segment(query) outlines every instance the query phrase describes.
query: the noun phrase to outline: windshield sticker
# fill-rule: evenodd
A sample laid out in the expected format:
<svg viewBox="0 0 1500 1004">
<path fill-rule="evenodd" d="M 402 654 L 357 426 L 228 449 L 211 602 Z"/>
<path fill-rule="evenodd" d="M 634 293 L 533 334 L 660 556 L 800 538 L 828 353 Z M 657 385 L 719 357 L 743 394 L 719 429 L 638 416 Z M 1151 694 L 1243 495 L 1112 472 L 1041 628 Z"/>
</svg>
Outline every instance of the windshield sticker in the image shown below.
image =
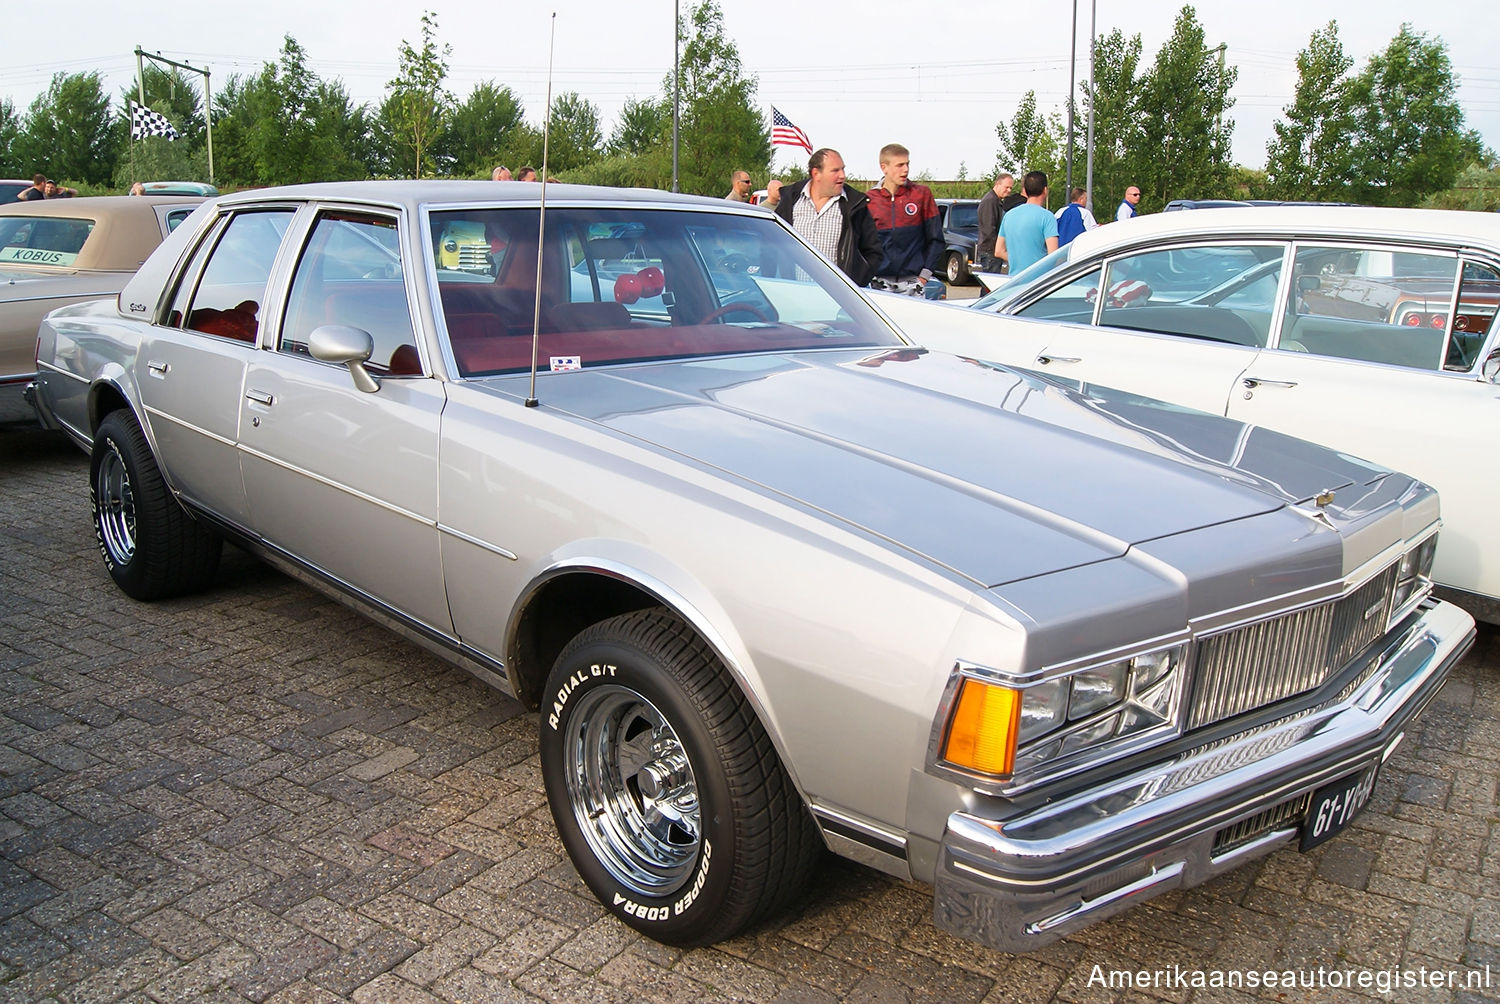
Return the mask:
<svg viewBox="0 0 1500 1004">
<path fill-rule="evenodd" d="M 73 264 L 77 257 L 76 253 L 34 248 L 10 246 L 0 249 L 0 262 L 9 262 L 56 266 Z"/>
<path fill-rule="evenodd" d="M 549 367 L 551 371 L 556 372 L 581 369 L 581 357 L 577 356 L 551 356 L 549 359 Z"/>
</svg>

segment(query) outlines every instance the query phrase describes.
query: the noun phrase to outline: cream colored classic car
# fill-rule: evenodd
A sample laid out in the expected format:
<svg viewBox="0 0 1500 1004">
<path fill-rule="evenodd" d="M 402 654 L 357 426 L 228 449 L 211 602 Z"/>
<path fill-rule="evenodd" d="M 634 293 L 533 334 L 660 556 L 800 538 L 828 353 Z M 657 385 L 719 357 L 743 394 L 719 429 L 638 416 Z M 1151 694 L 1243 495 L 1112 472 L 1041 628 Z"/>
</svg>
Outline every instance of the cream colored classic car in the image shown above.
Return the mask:
<svg viewBox="0 0 1500 1004">
<path fill-rule="evenodd" d="M 184 220 L 203 199 L 175 197 L 95 197 L 28 201 L 0 206 L 0 414 L 19 409 L 22 390 L 35 376 L 34 358 L 37 332 L 42 317 L 51 310 L 67 304 L 115 294 L 176 224 Z"/>
<path fill-rule="evenodd" d="M 176 231 L 116 298 L 54 311 L 40 329 L 39 414 L 89 452 L 94 521 L 104 566 L 122 590 L 145 601 L 209 585 L 226 538 L 355 606 L 536 709 L 543 777 L 560 837 L 583 879 L 617 919 L 663 942 L 692 946 L 731 936 L 797 896 L 823 848 L 933 887 L 937 925 L 1007 951 L 1034 948 L 1160 891 L 1196 884 L 1289 842 L 1309 848 L 1346 828 L 1370 795 L 1382 762 L 1473 640 L 1472 619 L 1427 594 L 1440 513 L 1435 492 L 1411 478 L 1268 431 L 1115 393 L 1076 394 L 1043 378 L 911 347 L 834 268 L 775 217 L 753 207 L 640 190 L 546 187 L 468 182 L 317 184 L 223 196 Z M 455 233 L 483 234 L 486 254 L 455 259 L 443 244 Z"/>
</svg>

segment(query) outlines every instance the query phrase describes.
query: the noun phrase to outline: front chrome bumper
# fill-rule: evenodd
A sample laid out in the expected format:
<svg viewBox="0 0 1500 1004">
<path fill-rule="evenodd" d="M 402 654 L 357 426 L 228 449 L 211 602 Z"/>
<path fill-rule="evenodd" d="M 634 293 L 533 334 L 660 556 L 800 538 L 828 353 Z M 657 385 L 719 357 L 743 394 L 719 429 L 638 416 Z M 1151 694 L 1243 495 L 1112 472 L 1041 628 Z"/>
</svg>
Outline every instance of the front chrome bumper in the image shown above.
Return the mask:
<svg viewBox="0 0 1500 1004">
<path fill-rule="evenodd" d="M 1324 785 L 1381 763 L 1401 741 L 1406 725 L 1427 705 L 1474 641 L 1473 618 L 1452 604 L 1431 600 L 1378 653 L 1373 671 L 1344 700 L 1241 733 L 1006 819 L 990 818 L 969 810 L 950 814 L 940 848 L 935 881 L 934 924 L 952 933 L 1010 953 L 1033 950 L 1166 890 L 1193 886 L 1296 839 L 1309 796 Z"/>
</svg>

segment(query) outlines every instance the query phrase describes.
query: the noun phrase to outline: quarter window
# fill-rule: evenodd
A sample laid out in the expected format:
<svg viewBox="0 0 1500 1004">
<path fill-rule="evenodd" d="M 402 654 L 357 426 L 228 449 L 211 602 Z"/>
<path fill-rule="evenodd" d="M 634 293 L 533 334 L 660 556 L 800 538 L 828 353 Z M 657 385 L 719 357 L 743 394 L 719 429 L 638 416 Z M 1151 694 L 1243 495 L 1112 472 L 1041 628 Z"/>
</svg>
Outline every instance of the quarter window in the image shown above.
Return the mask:
<svg viewBox="0 0 1500 1004">
<path fill-rule="evenodd" d="M 198 250 L 179 287 L 167 323 L 208 334 L 253 343 L 257 337 L 268 279 L 279 247 L 292 215 L 289 209 L 238 213 Z M 207 260 L 195 284 L 196 262 L 206 254 Z"/>
<path fill-rule="evenodd" d="M 1462 346 L 1452 355 L 1448 341 L 1461 262 L 1453 255 L 1351 246 L 1302 246 L 1295 253 L 1292 283 L 1279 344 L 1283 349 L 1435 371 L 1464 359 Z"/>
</svg>

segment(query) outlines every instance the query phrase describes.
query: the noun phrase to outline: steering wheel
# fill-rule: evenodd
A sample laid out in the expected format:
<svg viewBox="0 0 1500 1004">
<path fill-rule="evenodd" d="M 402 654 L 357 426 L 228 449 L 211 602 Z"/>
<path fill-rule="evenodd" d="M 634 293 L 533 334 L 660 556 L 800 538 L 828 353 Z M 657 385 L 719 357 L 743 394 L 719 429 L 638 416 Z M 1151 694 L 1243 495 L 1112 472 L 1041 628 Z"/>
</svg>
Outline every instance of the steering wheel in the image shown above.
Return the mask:
<svg viewBox="0 0 1500 1004">
<path fill-rule="evenodd" d="M 722 306 L 712 311 L 697 323 L 706 324 L 712 323 L 729 314 L 740 312 L 752 314 L 761 323 L 770 324 L 771 322 L 762 312 L 755 307 L 745 303 L 734 302 Z"/>
</svg>

